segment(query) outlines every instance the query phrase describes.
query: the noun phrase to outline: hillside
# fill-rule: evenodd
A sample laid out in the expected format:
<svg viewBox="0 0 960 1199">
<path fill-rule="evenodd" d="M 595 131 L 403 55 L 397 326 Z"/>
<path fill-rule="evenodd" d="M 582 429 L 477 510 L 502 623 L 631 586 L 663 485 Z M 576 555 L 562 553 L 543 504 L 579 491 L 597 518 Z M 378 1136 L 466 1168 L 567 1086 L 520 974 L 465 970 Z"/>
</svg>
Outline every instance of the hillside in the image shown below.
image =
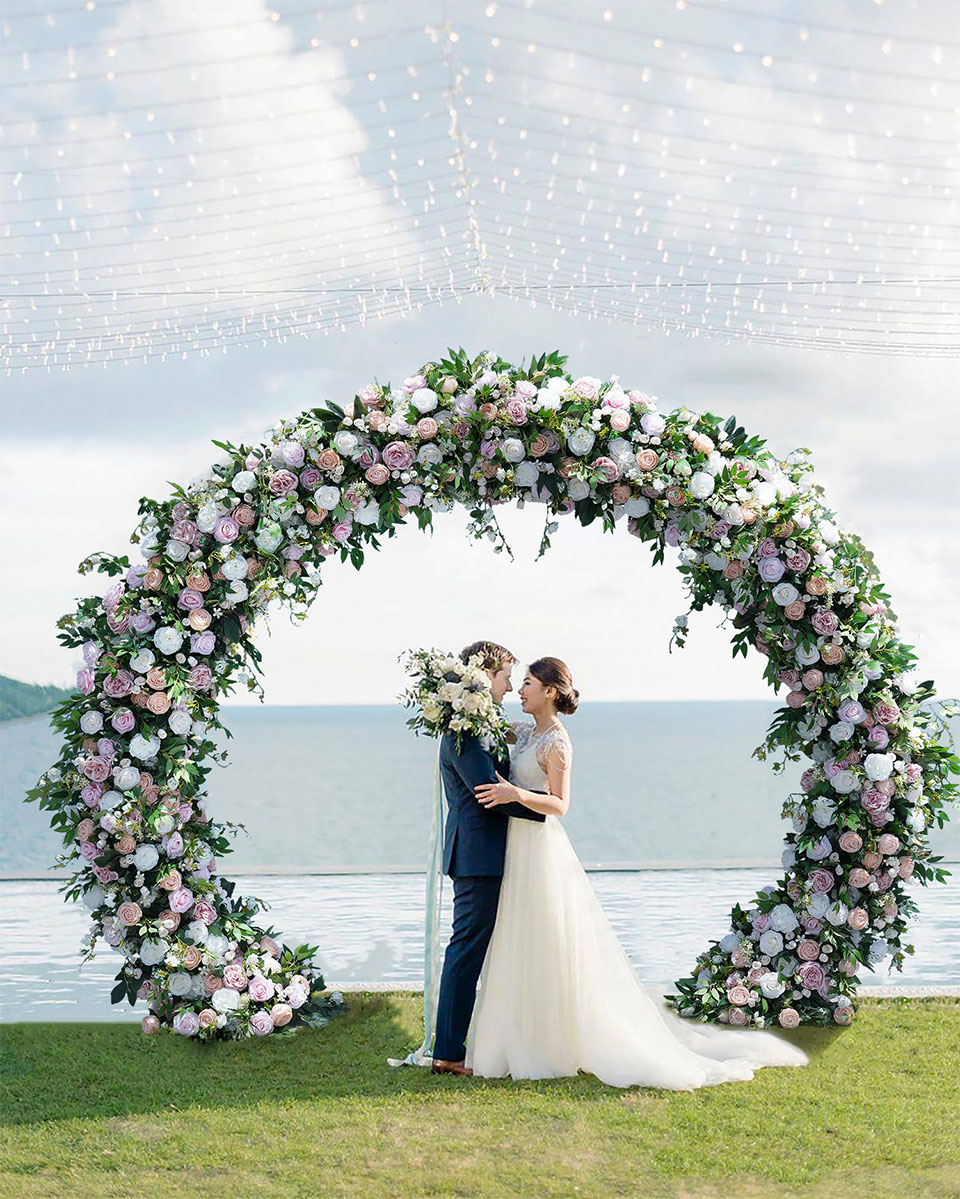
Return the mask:
<svg viewBox="0 0 960 1199">
<path fill-rule="evenodd" d="M 44 686 L 25 683 L 0 674 L 0 722 L 31 716 L 52 710 L 56 705 L 72 693 L 68 690 L 53 686 Z"/>
</svg>

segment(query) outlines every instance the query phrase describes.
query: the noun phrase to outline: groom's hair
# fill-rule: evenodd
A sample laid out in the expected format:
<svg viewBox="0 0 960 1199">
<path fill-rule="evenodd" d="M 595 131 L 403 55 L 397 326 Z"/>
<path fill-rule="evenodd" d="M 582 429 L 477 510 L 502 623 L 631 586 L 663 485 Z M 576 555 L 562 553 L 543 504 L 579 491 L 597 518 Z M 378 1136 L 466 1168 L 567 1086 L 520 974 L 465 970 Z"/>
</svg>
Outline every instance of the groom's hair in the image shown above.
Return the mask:
<svg viewBox="0 0 960 1199">
<path fill-rule="evenodd" d="M 460 655 L 462 661 L 466 662 L 476 654 L 482 655 L 482 668 L 496 672 L 506 666 L 511 666 L 519 661 L 510 651 L 500 644 L 487 640 L 478 640 L 464 647 Z"/>
</svg>

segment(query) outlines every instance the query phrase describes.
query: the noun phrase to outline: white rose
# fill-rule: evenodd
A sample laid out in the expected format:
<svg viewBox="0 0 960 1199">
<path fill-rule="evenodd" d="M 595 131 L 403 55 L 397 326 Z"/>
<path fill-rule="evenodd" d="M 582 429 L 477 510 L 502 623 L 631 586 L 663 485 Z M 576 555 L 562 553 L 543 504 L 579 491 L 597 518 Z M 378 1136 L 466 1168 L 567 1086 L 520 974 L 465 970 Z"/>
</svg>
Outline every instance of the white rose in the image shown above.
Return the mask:
<svg viewBox="0 0 960 1199">
<path fill-rule="evenodd" d="M 739 945 L 739 936 L 732 932 L 725 935 L 719 942 L 719 947 L 724 953 L 729 954 Z"/>
<path fill-rule="evenodd" d="M 723 455 L 718 450 L 714 450 L 707 457 L 705 468 L 711 475 L 716 476 L 725 466 Z"/>
<path fill-rule="evenodd" d="M 139 733 L 130 739 L 129 748 L 130 755 L 141 760 L 146 760 L 155 757 L 159 751 L 161 743 L 160 738 L 155 736 L 148 739 Z"/>
<path fill-rule="evenodd" d="M 907 816 L 906 822 L 911 831 L 916 832 L 921 832 L 925 828 L 926 822 L 924 813 L 921 809 L 913 808 Z"/>
<path fill-rule="evenodd" d="M 818 530 L 821 540 L 829 546 L 837 545 L 839 539 L 839 533 L 835 523 L 828 521 L 823 521 L 818 526 Z"/>
<path fill-rule="evenodd" d="M 893 757 L 889 754 L 870 753 L 866 757 L 863 764 L 865 772 L 868 778 L 874 781 L 881 781 L 889 778 L 893 770 Z"/>
<path fill-rule="evenodd" d="M 773 590 L 772 595 L 776 603 L 780 606 L 785 607 L 792 603 L 799 597 L 799 593 L 796 587 L 792 584 L 788 582 L 780 582 Z"/>
<path fill-rule="evenodd" d="M 123 801 L 125 797 L 123 796 L 122 792 L 112 789 L 105 792 L 100 798 L 100 810 L 105 812 L 110 811 Z"/>
<path fill-rule="evenodd" d="M 103 726 L 103 717 L 101 713 L 95 710 L 91 710 L 84 713 L 80 721 L 81 730 L 88 734 L 93 734 L 99 731 Z"/>
<path fill-rule="evenodd" d="M 187 972 L 178 971 L 170 974 L 167 981 L 169 992 L 172 996 L 182 997 L 188 995 L 191 989 L 191 975 Z"/>
<path fill-rule="evenodd" d="M 713 493 L 715 485 L 714 479 L 712 475 L 704 471 L 696 471 L 691 477 L 689 483 L 690 489 L 695 498 L 701 499 L 705 499 Z"/>
<path fill-rule="evenodd" d="M 328 511 L 336 508 L 340 501 L 340 489 L 332 485 L 325 485 L 318 488 L 315 493 L 315 498 L 318 505 Z"/>
<path fill-rule="evenodd" d="M 731 503 L 723 508 L 722 518 L 728 523 L 735 527 L 745 524 L 742 512 L 738 503 Z"/>
<path fill-rule="evenodd" d="M 567 445 L 573 455 L 580 456 L 586 455 L 593 447 L 597 436 L 592 430 L 580 427 L 567 436 Z"/>
<path fill-rule="evenodd" d="M 417 453 L 417 460 L 420 464 L 427 465 L 437 465 L 441 463 L 443 459 L 443 453 L 440 447 L 434 442 L 427 442 L 422 445 Z"/>
<path fill-rule="evenodd" d="M 500 448 L 503 455 L 509 463 L 520 463 L 525 457 L 525 449 L 522 441 L 517 438 L 507 438 L 502 443 Z"/>
<path fill-rule="evenodd" d="M 139 871 L 144 872 L 149 870 L 158 864 L 159 857 L 159 853 L 156 847 L 152 844 L 141 844 L 136 849 L 134 855 L 134 864 Z"/>
<path fill-rule="evenodd" d="M 120 770 L 116 776 L 115 781 L 117 787 L 121 790 L 129 790 L 138 785 L 140 778 L 140 772 L 138 768 L 133 766 L 129 766 Z"/>
<path fill-rule="evenodd" d="M 796 854 L 794 849 L 790 847 L 787 847 L 783 849 L 781 856 L 781 864 L 785 869 L 789 869 L 796 864 Z"/>
<path fill-rule="evenodd" d="M 380 505 L 374 500 L 369 500 L 357 508 L 354 513 L 354 519 L 358 524 L 368 526 L 376 525 L 379 521 L 380 517 Z"/>
<path fill-rule="evenodd" d="M 240 580 L 245 578 L 247 574 L 247 563 L 245 557 L 241 554 L 236 554 L 223 562 L 220 568 L 225 578 L 232 581 Z"/>
<path fill-rule="evenodd" d="M 352 452 L 356 449 L 358 443 L 358 439 L 356 435 L 348 430 L 340 430 L 333 436 L 333 446 L 341 455 L 349 457 Z"/>
<path fill-rule="evenodd" d="M 637 518 L 642 517 L 648 514 L 650 510 L 650 502 L 647 497 L 641 496 L 639 497 L 632 497 L 625 506 L 625 510 L 628 516 Z"/>
<path fill-rule="evenodd" d="M 831 801 L 823 797 L 818 797 L 813 804 L 812 811 L 813 818 L 817 825 L 822 828 L 828 827 L 834 823 L 836 812 L 836 805 Z"/>
<path fill-rule="evenodd" d="M 841 770 L 831 781 L 833 787 L 836 792 L 840 794 L 849 794 L 858 787 L 858 782 L 856 777 L 851 770 Z"/>
<path fill-rule="evenodd" d="M 239 1000 L 240 996 L 238 991 L 229 987 L 222 987 L 213 993 L 211 1001 L 211 1005 L 217 1012 L 227 1012 L 236 1010 L 239 1005 Z"/>
<path fill-rule="evenodd" d="M 839 743 L 850 739 L 854 731 L 854 727 L 852 723 L 847 721 L 839 721 L 830 727 L 829 732 L 830 737 L 834 742 Z"/>
<path fill-rule="evenodd" d="M 918 688 L 918 682 L 915 673 L 911 672 L 907 672 L 899 674 L 893 676 L 893 682 L 903 694 L 910 695 L 915 694 Z M 875 674 L 870 677 L 879 677 Z"/>
<path fill-rule="evenodd" d="M 564 380 L 555 378 L 548 381 L 547 385 L 539 389 L 535 398 L 529 405 L 532 411 L 540 410 L 544 411 L 555 410 L 560 407 L 562 399 L 562 390 L 567 386 Z M 554 384 L 561 384 L 555 387 Z"/>
<path fill-rule="evenodd" d="M 254 472 L 245 470 L 237 473 L 234 477 L 231 484 L 233 490 L 240 494 L 251 491 L 256 483 L 256 477 Z"/>
<path fill-rule="evenodd" d="M 424 719 L 430 723 L 435 723 L 439 721 L 442 715 L 442 707 L 436 703 L 430 700 L 425 700 L 422 706 L 422 711 Z"/>
<path fill-rule="evenodd" d="M 130 667 L 136 674 L 146 674 L 153 665 L 156 660 L 155 654 L 149 648 L 143 648 L 135 655 L 130 660 Z"/>
<path fill-rule="evenodd" d="M 795 652 L 795 658 L 799 665 L 810 665 L 819 660 L 820 656 L 819 649 L 814 646 L 805 648 L 799 646 Z"/>
<path fill-rule="evenodd" d="M 584 480 L 575 477 L 568 480 L 566 486 L 567 493 L 571 500 L 578 502 L 586 498 L 590 492 L 589 484 Z"/>
<path fill-rule="evenodd" d="M 175 708 L 170 711 L 168 719 L 168 723 L 171 730 L 174 734 L 180 736 L 186 734 L 190 728 L 193 722 L 191 715 L 186 709 Z"/>
<path fill-rule="evenodd" d="M 283 533 L 278 523 L 272 522 L 258 529 L 254 539 L 258 548 L 265 553 L 271 553 L 275 551 L 283 540 Z"/>
<path fill-rule="evenodd" d="M 141 943 L 140 952 L 140 959 L 143 965 L 152 966 L 162 962 L 168 950 L 168 943 L 160 939 L 147 938 Z"/>
<path fill-rule="evenodd" d="M 884 941 L 878 939 L 872 942 L 867 952 L 868 960 L 871 964 L 876 964 L 883 960 L 887 955 L 888 951 L 888 947 Z"/>
<path fill-rule="evenodd" d="M 514 482 L 517 487 L 529 487 L 534 486 L 538 483 L 539 477 L 539 469 L 535 462 L 524 460 L 517 464 L 514 474 Z"/>
<path fill-rule="evenodd" d="M 425 414 L 431 412 L 437 407 L 438 399 L 436 392 L 427 386 L 414 391 L 411 397 L 411 401 L 413 405 L 420 413 Z"/>
<path fill-rule="evenodd" d="M 82 895 L 83 902 L 91 911 L 96 909 L 104 903 L 105 895 L 100 885 L 95 883 L 85 890 Z"/>
<path fill-rule="evenodd" d="M 820 892 L 816 892 L 811 895 L 807 905 L 807 910 L 810 915 L 817 918 L 823 918 L 826 914 L 831 902 L 827 894 Z"/>
<path fill-rule="evenodd" d="M 666 427 L 666 423 L 663 417 L 659 413 L 653 412 L 649 412 L 642 415 L 640 423 L 643 431 L 649 435 L 654 436 L 658 436 L 663 433 Z"/>
<path fill-rule="evenodd" d="M 789 933 L 798 926 L 798 920 L 792 908 L 788 904 L 782 903 L 775 906 L 770 913 L 772 927 L 782 933 Z"/>
<path fill-rule="evenodd" d="M 164 812 L 157 816 L 154 823 L 156 832 L 162 836 L 173 831 L 176 826 L 176 819 L 172 814 Z"/>
<path fill-rule="evenodd" d="M 849 910 L 846 904 L 839 900 L 829 905 L 824 914 L 827 920 L 832 926 L 839 927 L 845 925 Z"/>
<path fill-rule="evenodd" d="M 183 641 L 183 635 L 173 627 L 167 626 L 162 626 L 155 630 L 152 639 L 155 646 L 164 654 L 173 654 L 179 651 Z"/>
<path fill-rule="evenodd" d="M 759 979 L 759 983 L 762 993 L 766 998 L 771 999 L 777 998 L 785 991 L 785 985 L 779 978 L 776 972 L 771 971 L 766 973 Z"/>
<path fill-rule="evenodd" d="M 186 558 L 190 550 L 190 546 L 187 543 L 173 539 L 169 539 L 164 550 L 167 557 L 176 562 L 181 562 Z"/>
<path fill-rule="evenodd" d="M 784 943 L 781 933 L 773 929 L 769 929 L 762 933 L 759 939 L 758 944 L 762 954 L 773 957 L 782 951 Z"/>
<path fill-rule="evenodd" d="M 211 533 L 220 514 L 219 506 L 212 501 L 208 501 L 199 509 L 195 518 L 194 518 L 198 528 L 203 532 L 207 533 Z"/>
</svg>

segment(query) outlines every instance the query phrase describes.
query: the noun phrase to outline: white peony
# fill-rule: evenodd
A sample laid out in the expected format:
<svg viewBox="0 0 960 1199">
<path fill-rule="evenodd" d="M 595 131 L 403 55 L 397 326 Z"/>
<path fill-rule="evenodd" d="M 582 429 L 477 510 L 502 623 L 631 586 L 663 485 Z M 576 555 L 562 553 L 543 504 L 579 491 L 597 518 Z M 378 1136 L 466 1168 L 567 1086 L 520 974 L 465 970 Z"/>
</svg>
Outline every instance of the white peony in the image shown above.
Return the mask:
<svg viewBox="0 0 960 1199">
<path fill-rule="evenodd" d="M 159 852 L 153 844 L 146 843 L 138 846 L 134 854 L 134 864 L 138 871 L 144 872 L 149 870 L 157 865 L 159 858 Z"/>
<path fill-rule="evenodd" d="M 831 902 L 827 894 L 820 892 L 815 892 L 810 897 L 807 903 L 807 910 L 810 915 L 817 918 L 823 918 L 826 914 Z"/>
<path fill-rule="evenodd" d="M 139 652 L 130 659 L 130 669 L 139 674 L 146 674 L 153 665 L 156 660 L 156 655 L 149 648 L 142 648 Z"/>
<path fill-rule="evenodd" d="M 844 769 L 834 776 L 831 783 L 835 791 L 840 794 L 848 794 L 858 788 L 858 780 L 852 771 Z"/>
<path fill-rule="evenodd" d="M 238 1010 L 240 995 L 236 989 L 228 987 L 222 987 L 213 993 L 211 1001 L 211 1005 L 217 1012 L 228 1012 Z"/>
<path fill-rule="evenodd" d="M 211 533 L 220 514 L 220 510 L 217 504 L 211 501 L 207 501 L 198 511 L 194 519 L 197 526 L 202 532 Z"/>
<path fill-rule="evenodd" d="M 889 778 L 893 770 L 893 756 L 889 754 L 871 753 L 866 756 L 863 763 L 864 770 L 868 778 L 874 781 L 881 781 Z"/>
<path fill-rule="evenodd" d="M 225 578 L 231 581 L 237 581 L 245 578 L 247 574 L 247 565 L 246 558 L 241 554 L 236 554 L 224 561 L 220 568 Z"/>
<path fill-rule="evenodd" d="M 279 546 L 283 540 L 283 532 L 279 524 L 274 521 L 260 527 L 254 538 L 256 546 L 264 553 L 273 553 Z"/>
<path fill-rule="evenodd" d="M 828 922 L 835 927 L 840 927 L 846 924 L 846 922 L 849 910 L 846 904 L 839 900 L 829 905 L 824 914 Z"/>
<path fill-rule="evenodd" d="M 826 797 L 818 797 L 815 801 L 812 808 L 812 815 L 815 822 L 820 828 L 825 828 L 829 827 L 834 823 L 836 815 L 836 804 Z"/>
<path fill-rule="evenodd" d="M 641 496 L 639 497 L 633 497 L 625 504 L 625 509 L 628 516 L 637 518 L 642 517 L 648 514 L 650 510 L 650 502 L 647 497 Z"/>
<path fill-rule="evenodd" d="M 95 883 L 83 892 L 82 897 L 83 903 L 92 911 L 102 905 L 105 900 L 105 895 L 100 885 Z"/>
<path fill-rule="evenodd" d="M 583 456 L 590 452 L 596 442 L 596 435 L 592 430 L 581 427 L 570 433 L 567 438 L 567 445 L 573 455 Z"/>
<path fill-rule="evenodd" d="M 784 943 L 782 935 L 780 932 L 773 929 L 769 929 L 761 934 L 758 943 L 761 953 L 768 956 L 773 957 L 782 951 Z"/>
<path fill-rule="evenodd" d="M 160 750 L 161 742 L 159 737 L 155 736 L 147 738 L 140 734 L 136 734 L 131 739 L 128 747 L 130 755 L 141 760 L 145 760 L 155 757 Z"/>
<path fill-rule="evenodd" d="M 695 498 L 704 499 L 713 494 L 715 483 L 713 475 L 705 471 L 698 471 L 693 473 L 690 479 L 689 484 L 690 489 Z"/>
<path fill-rule="evenodd" d="M 125 800 L 122 792 L 112 789 L 105 792 L 100 798 L 99 808 L 103 812 L 108 812 Z"/>
<path fill-rule="evenodd" d="M 548 384 L 547 386 L 540 388 L 535 399 L 528 405 L 532 411 L 556 410 L 560 407 L 562 398 L 561 388 L 552 387 Z M 559 380 L 565 387 L 565 381 Z M 550 380 L 551 384 L 555 380 Z"/>
<path fill-rule="evenodd" d="M 251 491 L 255 485 L 256 479 L 254 472 L 245 470 L 239 472 L 234 476 L 231 486 L 237 493 L 241 494 Z"/>
<path fill-rule="evenodd" d="M 153 638 L 153 643 L 162 654 L 173 654 L 179 651 L 183 642 L 183 635 L 173 627 L 167 626 L 161 626 L 154 631 Z"/>
<path fill-rule="evenodd" d="M 372 526 L 377 524 L 380 519 L 380 505 L 374 500 L 369 500 L 357 508 L 354 513 L 354 519 L 358 524 L 366 526 Z"/>
<path fill-rule="evenodd" d="M 578 502 L 586 498 L 590 493 L 590 488 L 588 483 L 584 480 L 575 477 L 568 480 L 566 486 L 567 494 L 574 502 Z"/>
<path fill-rule="evenodd" d="M 788 904 L 782 903 L 775 906 L 770 913 L 772 928 L 782 933 L 788 933 L 797 927 L 799 922 L 792 908 Z"/>
<path fill-rule="evenodd" d="M 501 452 L 508 462 L 515 463 L 521 462 L 526 457 L 526 453 L 523 443 L 519 438 L 511 437 L 504 440 L 501 444 L 500 448 Z"/>
<path fill-rule="evenodd" d="M 719 942 L 719 948 L 725 953 L 730 954 L 739 944 L 739 936 L 732 932 L 725 935 Z"/>
<path fill-rule="evenodd" d="M 169 943 L 161 939 L 146 938 L 142 943 L 140 949 L 140 959 L 143 965 L 152 966 L 162 962 L 168 951 Z"/>
</svg>

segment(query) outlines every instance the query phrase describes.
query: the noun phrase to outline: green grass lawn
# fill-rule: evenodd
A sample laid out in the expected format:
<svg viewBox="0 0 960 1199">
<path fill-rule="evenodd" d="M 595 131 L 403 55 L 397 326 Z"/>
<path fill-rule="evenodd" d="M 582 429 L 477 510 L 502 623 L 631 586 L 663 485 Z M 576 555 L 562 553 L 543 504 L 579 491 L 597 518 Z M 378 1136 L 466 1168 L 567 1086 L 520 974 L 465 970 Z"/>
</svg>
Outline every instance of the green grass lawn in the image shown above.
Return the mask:
<svg viewBox="0 0 960 1199">
<path fill-rule="evenodd" d="M 401 993 L 347 996 L 348 1012 L 321 1030 L 300 1029 L 292 1038 L 209 1045 L 169 1036 L 143 1037 L 138 1024 L 9 1024 L 2 1026 L 3 1140 L 0 1152 L 0 1197 L 91 1199 L 328 1196 L 721 1196 L 728 1198 L 960 1196 L 960 1003 L 949 1000 L 866 1001 L 850 1029 L 801 1029 L 789 1036 L 813 1058 L 807 1069 L 763 1069 L 752 1080 L 687 1092 L 608 1088 L 591 1077 L 533 1082 L 437 1077 L 422 1068 L 391 1069 L 384 1061 L 418 1043 L 421 997 Z"/>
</svg>

